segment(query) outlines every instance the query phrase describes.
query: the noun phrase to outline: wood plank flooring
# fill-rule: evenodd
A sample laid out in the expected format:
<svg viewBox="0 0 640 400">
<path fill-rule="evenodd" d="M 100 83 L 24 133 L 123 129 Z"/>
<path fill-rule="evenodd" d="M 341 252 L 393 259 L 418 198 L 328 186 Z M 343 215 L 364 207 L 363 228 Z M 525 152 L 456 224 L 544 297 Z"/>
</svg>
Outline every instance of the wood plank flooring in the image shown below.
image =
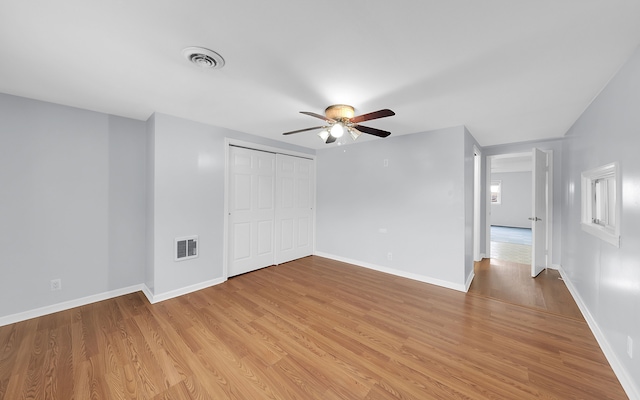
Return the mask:
<svg viewBox="0 0 640 400">
<path fill-rule="evenodd" d="M 475 277 L 469 289 L 469 294 L 484 296 L 511 303 L 542 310 L 581 320 L 585 320 L 565 284 L 562 280 L 558 271 L 547 269 L 540 273 L 535 279 L 531 277 L 531 266 L 524 264 L 509 261 L 492 259 L 483 259 L 482 261 L 475 263 Z"/>
<path fill-rule="evenodd" d="M 223 284 L 151 306 L 140 292 L 11 325 L 0 327 L 0 399 L 350 399 L 623 399 L 627 398 L 584 321 L 476 295 L 470 295 L 318 257 L 310 257 L 233 278 Z"/>
</svg>

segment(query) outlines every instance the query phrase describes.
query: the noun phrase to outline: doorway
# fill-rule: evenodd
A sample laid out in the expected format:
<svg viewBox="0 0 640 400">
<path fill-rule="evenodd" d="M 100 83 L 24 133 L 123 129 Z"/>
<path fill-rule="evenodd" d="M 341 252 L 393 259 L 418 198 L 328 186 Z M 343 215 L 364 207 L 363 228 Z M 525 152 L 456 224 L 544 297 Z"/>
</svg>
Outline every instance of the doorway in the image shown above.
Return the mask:
<svg viewBox="0 0 640 400">
<path fill-rule="evenodd" d="M 534 148 L 529 152 L 504 154 L 487 157 L 486 187 L 488 187 L 486 218 L 486 253 L 489 258 L 530 266 L 530 274 L 535 277 L 550 264 L 549 256 L 551 249 L 552 205 L 552 152 Z"/>
<path fill-rule="evenodd" d="M 469 289 L 468 294 L 487 297 L 527 307 L 543 309 L 550 312 L 579 318 L 581 314 L 572 299 L 557 270 L 545 267 L 550 266 L 552 219 L 553 211 L 552 170 L 553 152 L 534 149 L 529 152 L 486 156 L 486 189 L 486 258 L 474 264 L 475 277 Z M 521 200 L 519 226 L 499 226 L 500 222 L 504 225 L 517 225 L 511 222 L 506 223 L 500 221 L 497 214 L 491 210 L 492 201 L 507 204 L 515 188 L 509 182 L 509 177 L 494 175 L 492 183 L 492 171 L 503 173 L 518 171 L 530 172 L 519 177 L 529 201 Z M 505 247 L 513 246 L 526 246 L 527 264 L 520 260 L 511 261 L 504 255 Z M 538 239 L 538 261 L 534 261 L 535 256 L 534 249 L 536 240 L 534 228 L 539 233 L 544 233 L 543 240 Z M 540 204 L 542 199 L 545 210 L 535 212 L 535 203 Z"/>
</svg>

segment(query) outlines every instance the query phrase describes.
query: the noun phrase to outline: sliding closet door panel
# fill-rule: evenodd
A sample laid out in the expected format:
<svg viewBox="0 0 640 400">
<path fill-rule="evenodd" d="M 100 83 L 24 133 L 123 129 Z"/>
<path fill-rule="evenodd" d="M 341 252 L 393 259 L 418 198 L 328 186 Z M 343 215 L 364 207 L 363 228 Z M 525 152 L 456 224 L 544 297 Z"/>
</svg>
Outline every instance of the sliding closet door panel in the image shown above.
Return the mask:
<svg viewBox="0 0 640 400">
<path fill-rule="evenodd" d="M 230 187 L 229 208 L 229 262 L 228 277 L 248 272 L 274 264 L 274 225 L 275 205 L 274 201 L 275 179 L 275 154 L 235 147 L 229 147 L 229 183 Z"/>
<path fill-rule="evenodd" d="M 313 210 L 314 178 L 313 161 L 308 159 L 278 154 L 276 158 L 276 241 L 276 263 L 282 263 L 310 255 L 313 251 Z"/>
</svg>

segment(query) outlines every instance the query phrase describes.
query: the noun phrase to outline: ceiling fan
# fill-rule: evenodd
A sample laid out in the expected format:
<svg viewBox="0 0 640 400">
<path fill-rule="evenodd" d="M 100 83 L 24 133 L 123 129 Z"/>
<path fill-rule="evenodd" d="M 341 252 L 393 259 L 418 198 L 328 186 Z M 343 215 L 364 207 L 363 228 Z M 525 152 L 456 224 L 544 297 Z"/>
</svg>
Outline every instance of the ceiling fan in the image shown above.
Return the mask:
<svg viewBox="0 0 640 400">
<path fill-rule="evenodd" d="M 282 133 L 288 135 L 318 129 L 322 129 L 318 135 L 327 144 L 334 142 L 343 135 L 347 130 L 354 141 L 363 133 L 365 133 L 384 138 L 390 135 L 390 132 L 361 125 L 358 123 L 366 121 L 396 115 L 393 111 L 388 109 L 384 109 L 354 117 L 354 107 L 347 105 L 338 104 L 329 106 L 325 110 L 325 116 L 313 112 L 301 111 L 300 113 L 324 120 L 328 125 L 314 127 Z"/>
</svg>

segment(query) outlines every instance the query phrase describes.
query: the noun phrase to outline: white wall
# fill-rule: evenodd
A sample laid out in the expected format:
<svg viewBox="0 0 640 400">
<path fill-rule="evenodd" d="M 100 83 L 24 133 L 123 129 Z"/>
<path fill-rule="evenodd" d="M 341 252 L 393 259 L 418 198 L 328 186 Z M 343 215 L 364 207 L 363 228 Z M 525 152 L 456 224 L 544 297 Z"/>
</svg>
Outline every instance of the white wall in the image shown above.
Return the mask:
<svg viewBox="0 0 640 400">
<path fill-rule="evenodd" d="M 639 155 L 640 140 L 640 51 L 636 51 L 628 63 L 624 66 L 567 133 L 563 146 L 563 173 L 561 197 L 562 201 L 562 269 L 567 283 L 573 290 L 575 296 L 582 307 L 614 369 L 631 399 L 640 399 L 640 159 Z M 619 162 L 622 178 L 621 246 L 617 248 L 582 231 L 580 227 L 581 199 L 581 172 L 615 161 Z M 634 348 L 633 360 L 626 354 L 627 336 L 633 338 Z"/>
<path fill-rule="evenodd" d="M 351 145 L 335 146 L 317 151 L 316 253 L 378 269 L 463 290 L 465 281 L 465 258 L 468 251 L 472 259 L 472 242 L 470 249 L 466 249 L 465 232 L 467 222 L 465 212 L 465 195 L 473 195 L 473 154 L 465 155 L 465 127 L 457 127 L 416 134 L 393 137 Z M 471 171 L 470 182 L 465 183 L 465 156 L 470 157 Z M 392 261 L 387 258 L 388 252 L 392 252 Z M 388 160 L 388 166 L 384 167 L 384 160 Z"/>
<path fill-rule="evenodd" d="M 153 165 L 149 167 L 148 183 L 152 190 L 152 196 L 148 198 L 150 217 L 147 227 L 153 239 L 151 243 L 152 258 L 147 265 L 147 279 L 154 281 L 147 285 L 155 299 L 161 299 L 200 287 L 204 287 L 223 281 L 224 225 L 225 137 L 310 154 L 312 150 L 175 117 L 157 113 L 147 122 L 148 143 L 153 146 Z M 199 235 L 199 257 L 178 262 L 174 261 L 173 247 L 175 237 Z"/>
<path fill-rule="evenodd" d="M 145 172 L 144 122 L 7 95 L 0 94 L 0 242 L 0 272 L 0 317 L 6 316 L 88 296 L 120 289 L 141 282 L 144 271 L 145 255 L 139 250 L 144 241 Z M 62 291 L 50 291 L 50 279 L 62 278 Z"/>
<path fill-rule="evenodd" d="M 500 204 L 491 204 L 491 224 L 501 226 L 525 228 L 531 228 L 531 223 L 528 219 L 532 214 L 532 172 L 506 172 L 504 173 L 491 173 L 491 181 L 497 180 L 501 181 L 501 190 L 502 192 Z"/>
</svg>

